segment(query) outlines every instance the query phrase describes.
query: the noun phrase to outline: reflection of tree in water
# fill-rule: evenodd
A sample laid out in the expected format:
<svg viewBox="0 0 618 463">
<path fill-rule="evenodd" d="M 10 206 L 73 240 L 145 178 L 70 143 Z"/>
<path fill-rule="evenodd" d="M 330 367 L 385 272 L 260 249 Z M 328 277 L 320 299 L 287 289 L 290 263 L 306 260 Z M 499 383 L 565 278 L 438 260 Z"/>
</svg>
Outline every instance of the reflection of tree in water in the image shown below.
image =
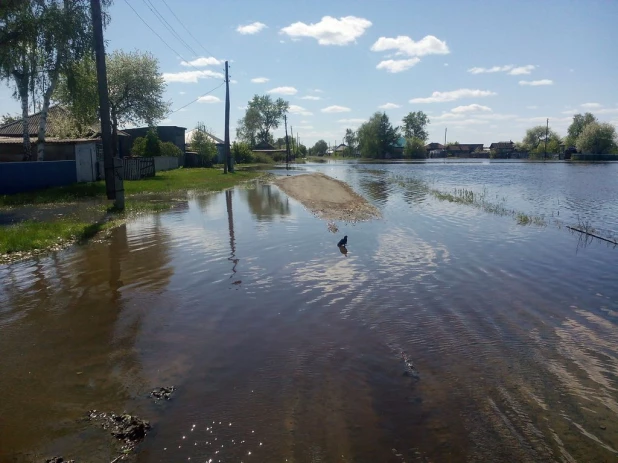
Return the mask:
<svg viewBox="0 0 618 463">
<path fill-rule="evenodd" d="M 129 397 L 145 386 L 135 348 L 136 339 L 142 327 L 143 311 L 148 302 L 140 301 L 140 294 L 126 287 L 148 286 L 148 291 L 164 289 L 172 275 L 166 234 L 159 222 L 153 226 L 128 236 L 126 225 L 113 230 L 109 241 L 87 245 L 60 255 L 15 265 L 0 270 L 3 286 L 0 296 L 0 324 L 2 331 L 0 338 L 0 372 L 0 390 L 4 391 L 4 400 L 0 400 L 0 416 L 11 417 L 11 424 L 0 433 L 0 462 L 19 452 L 30 452 L 41 448 L 58 437 L 78 432 L 79 421 L 90 408 L 123 411 Z"/>
<path fill-rule="evenodd" d="M 405 201 L 410 204 L 413 203 L 420 203 L 426 200 L 427 194 L 427 190 L 428 188 L 425 182 L 417 179 L 408 179 L 405 184 L 403 196 Z"/>
<path fill-rule="evenodd" d="M 206 213 L 208 211 L 209 207 L 213 205 L 218 197 L 220 193 L 203 193 L 205 194 L 200 194 L 194 197 L 198 206 L 202 212 Z"/>
<path fill-rule="evenodd" d="M 364 192 L 373 200 L 380 203 L 385 203 L 388 198 L 390 190 L 390 185 L 388 181 L 382 179 L 378 180 L 370 179 L 361 179 L 360 185 Z"/>
<path fill-rule="evenodd" d="M 289 216 L 290 212 L 290 206 L 287 197 L 284 198 L 282 194 L 271 185 L 258 185 L 254 188 L 245 190 L 238 190 L 245 196 L 252 214 L 253 214 L 258 221 L 270 219 L 277 217 Z"/>
</svg>

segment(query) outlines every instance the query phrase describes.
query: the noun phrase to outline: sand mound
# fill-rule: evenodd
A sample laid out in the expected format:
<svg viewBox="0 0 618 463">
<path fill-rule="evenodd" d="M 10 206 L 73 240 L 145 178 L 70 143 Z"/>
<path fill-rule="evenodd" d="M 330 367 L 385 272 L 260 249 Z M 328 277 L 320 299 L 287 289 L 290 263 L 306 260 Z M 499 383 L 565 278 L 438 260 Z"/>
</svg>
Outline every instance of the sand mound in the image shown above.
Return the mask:
<svg viewBox="0 0 618 463">
<path fill-rule="evenodd" d="M 307 208 L 320 217 L 329 220 L 338 220 L 353 222 L 372 219 L 380 216 L 379 211 L 372 205 L 345 183 L 319 173 L 315 173 L 279 178 L 274 183 L 287 194 L 300 202 Z"/>
</svg>

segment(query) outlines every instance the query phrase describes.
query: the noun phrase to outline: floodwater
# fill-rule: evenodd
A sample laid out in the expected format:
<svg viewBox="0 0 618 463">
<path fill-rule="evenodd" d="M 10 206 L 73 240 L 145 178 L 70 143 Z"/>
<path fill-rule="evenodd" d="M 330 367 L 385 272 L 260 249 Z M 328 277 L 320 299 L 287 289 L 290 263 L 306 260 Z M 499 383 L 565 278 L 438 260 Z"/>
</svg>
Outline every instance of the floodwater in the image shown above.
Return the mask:
<svg viewBox="0 0 618 463">
<path fill-rule="evenodd" d="M 0 267 L 0 462 L 41 461 L 56 454 L 84 462 L 110 462 L 118 455 L 109 435 L 82 419 L 89 409 L 134 413 L 151 421 L 153 429 L 132 459 L 140 463 L 193 461 L 204 462 L 610 462 L 618 457 L 618 248 L 599 240 L 588 240 L 564 227 L 584 220 L 607 235 L 618 233 L 618 164 L 431 163 L 394 165 L 332 164 L 306 166 L 346 181 L 381 209 L 384 218 L 364 224 L 337 223 L 338 233 L 273 186 L 259 183 L 222 193 L 193 197 L 172 212 L 138 218 L 115 230 L 108 240 L 75 247 L 51 256 Z M 543 226 L 520 225 L 510 216 L 498 216 L 468 205 L 438 201 L 421 184 L 446 191 L 461 188 L 483 191 L 519 211 L 561 219 Z M 178 387 L 171 402 L 154 403 L 147 397 L 151 388 L 169 385 Z M 348 254 L 342 254 L 335 243 L 348 234 Z M 402 350 L 413 366 L 412 372 L 402 359 Z"/>
</svg>

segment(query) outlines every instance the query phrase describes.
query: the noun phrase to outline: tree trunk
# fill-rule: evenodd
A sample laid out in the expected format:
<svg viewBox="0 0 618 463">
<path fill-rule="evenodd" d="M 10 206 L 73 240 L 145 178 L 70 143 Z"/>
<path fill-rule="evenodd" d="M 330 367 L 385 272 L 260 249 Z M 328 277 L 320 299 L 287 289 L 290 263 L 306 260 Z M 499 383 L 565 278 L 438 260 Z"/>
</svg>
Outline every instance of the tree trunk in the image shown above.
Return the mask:
<svg viewBox="0 0 618 463">
<path fill-rule="evenodd" d="M 21 102 L 22 110 L 22 125 L 23 147 L 24 150 L 23 161 L 31 161 L 31 149 L 29 129 L 28 118 L 28 111 L 29 107 L 28 96 L 28 83 L 27 76 L 23 73 L 13 72 L 13 74 L 16 84 Z"/>
<path fill-rule="evenodd" d="M 37 161 L 44 161 L 45 136 L 46 132 L 47 120 L 51 97 L 57 83 L 59 74 L 57 70 L 52 73 L 49 85 L 44 94 L 43 105 L 40 115 L 37 144 Z"/>
</svg>

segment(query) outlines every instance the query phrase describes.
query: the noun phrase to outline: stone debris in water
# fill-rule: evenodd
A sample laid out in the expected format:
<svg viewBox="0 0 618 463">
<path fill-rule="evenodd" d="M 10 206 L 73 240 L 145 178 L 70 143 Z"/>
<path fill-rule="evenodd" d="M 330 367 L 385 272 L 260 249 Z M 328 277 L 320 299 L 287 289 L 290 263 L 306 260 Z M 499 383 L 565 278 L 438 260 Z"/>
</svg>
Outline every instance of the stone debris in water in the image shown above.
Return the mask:
<svg viewBox="0 0 618 463">
<path fill-rule="evenodd" d="M 92 421 L 98 422 L 105 430 L 111 430 L 111 433 L 115 438 L 124 442 L 123 451 L 129 451 L 135 448 L 136 445 L 144 439 L 151 427 L 148 421 L 142 420 L 136 416 L 128 414 L 119 415 L 112 413 L 99 412 L 96 410 L 91 410 L 88 414 L 88 418 Z"/>
<path fill-rule="evenodd" d="M 415 378 L 416 379 L 420 379 L 420 375 L 409 356 L 403 351 L 401 351 L 401 355 L 402 359 L 404 362 L 405 366 L 405 370 L 403 374 L 406 376 L 411 376 Z"/>
<path fill-rule="evenodd" d="M 162 387 L 156 388 L 150 392 L 150 396 L 154 398 L 155 400 L 159 400 L 163 399 L 166 400 L 170 400 L 172 394 L 175 390 L 175 386 L 172 386 L 168 387 Z"/>
<path fill-rule="evenodd" d="M 75 463 L 75 460 L 66 460 L 62 457 L 53 457 L 53 458 L 45 460 L 45 463 Z"/>
</svg>

